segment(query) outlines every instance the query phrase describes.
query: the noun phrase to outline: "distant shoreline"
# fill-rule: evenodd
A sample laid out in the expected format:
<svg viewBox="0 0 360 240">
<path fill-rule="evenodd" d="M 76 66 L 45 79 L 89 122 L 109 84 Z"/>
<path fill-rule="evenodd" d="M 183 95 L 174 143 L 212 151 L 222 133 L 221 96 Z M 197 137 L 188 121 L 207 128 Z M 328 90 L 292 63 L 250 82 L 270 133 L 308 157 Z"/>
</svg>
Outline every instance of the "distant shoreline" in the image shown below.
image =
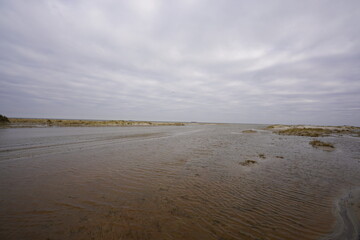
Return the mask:
<svg viewBox="0 0 360 240">
<path fill-rule="evenodd" d="M 77 119 L 79 120 L 63 119 L 46 119 L 24 118 L 9 118 L 10 123 L 0 125 L 0 128 L 24 128 L 31 127 L 29 128 L 36 127 L 115 127 L 138 126 L 182 126 L 196 124 L 203 124 L 201 123 L 195 123 L 173 122 L 167 122 L 145 121 L 141 121 L 119 120 L 83 120 Z"/>
<path fill-rule="evenodd" d="M 1 123 L 0 128 L 28 128 L 61 127 L 120 127 L 143 126 L 175 126 L 198 125 L 211 125 L 234 124 L 252 124 L 250 123 L 225 123 L 203 122 L 183 122 L 161 121 L 147 121 L 125 120 L 109 120 L 75 119 L 63 119 L 41 118 L 8 118 L 11 123 Z M 263 130 L 269 130 L 280 134 L 289 135 L 303 135 L 301 133 L 315 130 L 330 133 L 330 132 L 345 133 L 352 133 L 356 132 L 359 133 L 360 127 L 352 126 L 336 126 L 314 125 L 296 125 L 274 124 L 276 125 L 268 124 L 254 124 L 257 125 L 261 125 L 268 126 Z M 297 130 L 299 133 L 296 133 L 292 130 Z M 305 133 L 303 136 L 308 136 Z"/>
</svg>

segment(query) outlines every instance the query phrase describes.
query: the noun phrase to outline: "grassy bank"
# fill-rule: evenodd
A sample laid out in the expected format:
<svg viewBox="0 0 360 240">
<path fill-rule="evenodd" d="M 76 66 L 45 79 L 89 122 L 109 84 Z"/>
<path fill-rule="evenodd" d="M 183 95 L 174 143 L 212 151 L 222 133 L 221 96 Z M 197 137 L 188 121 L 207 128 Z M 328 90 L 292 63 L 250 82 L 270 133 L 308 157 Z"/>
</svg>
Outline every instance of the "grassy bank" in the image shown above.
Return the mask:
<svg viewBox="0 0 360 240">
<path fill-rule="evenodd" d="M 332 135 L 350 135 L 359 137 L 360 135 L 360 127 L 348 126 L 321 126 L 301 125 L 272 125 L 267 127 L 268 130 L 271 130 L 276 133 L 282 135 L 306 136 L 311 137 L 322 137 Z"/>
<path fill-rule="evenodd" d="M 74 120 L 52 119 L 36 119 L 14 118 L 9 118 L 10 124 L 7 124 L 5 127 L 37 127 L 95 127 L 118 126 L 120 127 L 125 126 L 184 126 L 186 123 L 176 122 L 162 122 L 140 121 L 114 120 Z"/>
</svg>

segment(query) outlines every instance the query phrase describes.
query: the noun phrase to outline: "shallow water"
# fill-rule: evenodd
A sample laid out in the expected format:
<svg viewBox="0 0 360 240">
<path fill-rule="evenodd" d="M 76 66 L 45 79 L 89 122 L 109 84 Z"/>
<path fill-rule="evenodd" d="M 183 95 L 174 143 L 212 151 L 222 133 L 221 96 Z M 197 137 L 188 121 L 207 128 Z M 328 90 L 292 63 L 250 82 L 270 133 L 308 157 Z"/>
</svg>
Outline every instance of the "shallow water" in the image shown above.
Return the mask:
<svg viewBox="0 0 360 240">
<path fill-rule="evenodd" d="M 202 125 L 170 127 L 41 128 L 0 129 L 0 239 L 254 239 L 335 239 L 334 231 L 337 227 L 336 201 L 349 192 L 360 187 L 360 138 L 343 136 L 319 138 L 335 144 L 336 149 L 331 152 L 313 148 L 309 143 L 311 137 L 279 136 L 267 131 L 259 131 L 255 133 L 241 133 L 246 129 L 261 129 L 262 125 Z M 247 160 L 256 160 L 255 164 L 244 166 L 239 164 Z"/>
</svg>

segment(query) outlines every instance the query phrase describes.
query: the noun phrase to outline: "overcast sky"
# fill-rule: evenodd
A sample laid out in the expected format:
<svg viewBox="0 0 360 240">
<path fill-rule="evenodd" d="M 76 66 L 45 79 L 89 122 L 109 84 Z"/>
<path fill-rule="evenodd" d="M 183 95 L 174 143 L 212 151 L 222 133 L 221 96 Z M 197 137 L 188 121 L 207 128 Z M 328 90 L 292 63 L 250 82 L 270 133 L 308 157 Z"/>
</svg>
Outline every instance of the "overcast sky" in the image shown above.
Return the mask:
<svg viewBox="0 0 360 240">
<path fill-rule="evenodd" d="M 115 0 L 83 1 L 34 1 L 0 0 L 0 113 L 12 117 L 62 118 L 87 119 L 113 119 L 263 123 L 360 125 L 360 0 L 309 0 L 217 1 L 168 1 L 119 1 Z"/>
</svg>

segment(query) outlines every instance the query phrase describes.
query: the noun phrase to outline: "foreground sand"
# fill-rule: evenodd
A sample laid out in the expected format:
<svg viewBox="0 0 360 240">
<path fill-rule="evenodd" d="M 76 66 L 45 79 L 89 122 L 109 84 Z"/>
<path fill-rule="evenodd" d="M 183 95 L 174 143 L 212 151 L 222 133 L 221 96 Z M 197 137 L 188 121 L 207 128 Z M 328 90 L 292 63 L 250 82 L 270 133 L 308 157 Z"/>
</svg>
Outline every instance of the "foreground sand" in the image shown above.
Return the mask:
<svg viewBox="0 0 360 240">
<path fill-rule="evenodd" d="M 286 239 L 291 240 L 347 240 L 357 240 L 358 229 L 357 218 L 359 203 L 355 190 L 360 187 L 360 138 L 340 134 L 314 138 L 306 136 L 280 135 L 264 129 L 263 125 L 228 124 L 206 125 L 195 124 L 181 127 L 174 126 L 158 127 L 95 127 L 91 128 L 75 127 L 44 127 L 0 129 L 0 239 L 170 239 L 179 240 L 202 239 L 217 240 L 221 239 L 266 240 Z M 335 150 L 329 151 L 314 147 L 308 143 L 315 139 L 333 144 Z"/>
<path fill-rule="evenodd" d="M 334 231 L 331 235 L 331 239 L 340 239 L 338 240 L 347 239 L 352 239 L 356 240 L 360 237 L 359 233 L 360 215 L 360 188 L 356 188 L 358 189 L 351 190 L 338 200 L 335 210 L 335 214 L 337 219 L 336 225 Z M 323 239 L 328 239 L 327 237 Z"/>
</svg>

